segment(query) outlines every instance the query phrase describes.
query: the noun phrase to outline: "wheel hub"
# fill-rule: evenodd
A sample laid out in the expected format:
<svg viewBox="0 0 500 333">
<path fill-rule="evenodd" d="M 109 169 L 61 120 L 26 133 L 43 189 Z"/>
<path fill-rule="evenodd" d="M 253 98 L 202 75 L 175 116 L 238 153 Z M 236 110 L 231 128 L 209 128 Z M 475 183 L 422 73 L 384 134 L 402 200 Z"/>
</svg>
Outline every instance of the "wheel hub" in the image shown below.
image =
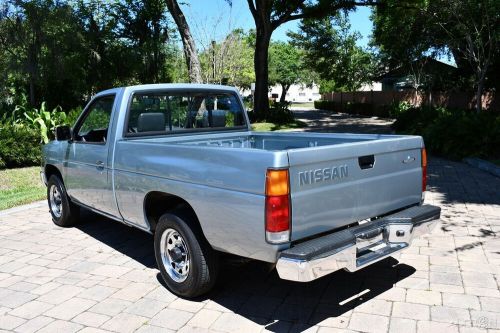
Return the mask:
<svg viewBox="0 0 500 333">
<path fill-rule="evenodd" d="M 56 185 L 52 185 L 49 190 L 49 202 L 51 210 L 51 211 L 56 218 L 60 218 L 62 215 L 62 201 L 61 194 L 58 187 Z"/>
<path fill-rule="evenodd" d="M 188 276 L 190 267 L 190 257 L 188 248 L 184 239 L 176 230 L 169 228 L 162 233 L 160 247 L 161 256 L 163 265 L 169 276 L 176 282 L 184 282 Z"/>
</svg>

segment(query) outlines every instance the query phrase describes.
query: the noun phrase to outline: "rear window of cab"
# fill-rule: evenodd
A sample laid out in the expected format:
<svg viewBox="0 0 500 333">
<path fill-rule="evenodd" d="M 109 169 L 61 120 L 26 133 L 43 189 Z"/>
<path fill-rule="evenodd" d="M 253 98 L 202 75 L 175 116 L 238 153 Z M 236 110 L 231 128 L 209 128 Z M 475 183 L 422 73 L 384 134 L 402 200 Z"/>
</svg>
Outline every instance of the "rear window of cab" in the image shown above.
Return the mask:
<svg viewBox="0 0 500 333">
<path fill-rule="evenodd" d="M 240 129 L 246 127 L 246 122 L 243 109 L 237 96 L 233 93 L 207 92 L 191 92 L 181 93 L 155 92 L 153 93 L 136 93 L 132 96 L 129 107 L 125 132 L 125 136 L 157 135 L 188 131 L 204 131 L 230 129 Z"/>
</svg>

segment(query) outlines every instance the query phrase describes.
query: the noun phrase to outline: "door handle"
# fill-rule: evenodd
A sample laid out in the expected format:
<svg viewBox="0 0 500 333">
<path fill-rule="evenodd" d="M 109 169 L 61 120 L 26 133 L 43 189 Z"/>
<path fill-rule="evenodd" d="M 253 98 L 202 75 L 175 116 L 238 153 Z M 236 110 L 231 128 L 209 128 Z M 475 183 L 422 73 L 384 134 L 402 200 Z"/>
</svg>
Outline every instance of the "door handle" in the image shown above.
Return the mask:
<svg viewBox="0 0 500 333">
<path fill-rule="evenodd" d="M 96 162 L 96 168 L 99 170 L 103 170 L 104 168 L 104 162 L 99 160 L 97 161 Z"/>
<path fill-rule="evenodd" d="M 368 155 L 364 156 L 358 157 L 358 163 L 361 169 L 368 169 L 373 168 L 375 162 L 375 158 L 374 155 Z"/>
</svg>

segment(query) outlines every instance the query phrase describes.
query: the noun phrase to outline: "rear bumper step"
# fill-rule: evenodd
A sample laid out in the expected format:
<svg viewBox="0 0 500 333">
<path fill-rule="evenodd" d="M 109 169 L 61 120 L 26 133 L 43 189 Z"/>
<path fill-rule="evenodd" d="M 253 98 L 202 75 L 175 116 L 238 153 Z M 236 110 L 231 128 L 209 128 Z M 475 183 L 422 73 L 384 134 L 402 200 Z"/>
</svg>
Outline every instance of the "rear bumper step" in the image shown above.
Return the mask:
<svg viewBox="0 0 500 333">
<path fill-rule="evenodd" d="M 303 282 L 311 281 L 338 270 L 343 269 L 353 272 L 387 257 L 410 246 L 414 238 L 431 232 L 439 221 L 441 208 L 435 206 L 425 205 L 409 208 L 378 220 L 307 241 L 281 252 L 276 267 L 281 279 Z"/>
</svg>

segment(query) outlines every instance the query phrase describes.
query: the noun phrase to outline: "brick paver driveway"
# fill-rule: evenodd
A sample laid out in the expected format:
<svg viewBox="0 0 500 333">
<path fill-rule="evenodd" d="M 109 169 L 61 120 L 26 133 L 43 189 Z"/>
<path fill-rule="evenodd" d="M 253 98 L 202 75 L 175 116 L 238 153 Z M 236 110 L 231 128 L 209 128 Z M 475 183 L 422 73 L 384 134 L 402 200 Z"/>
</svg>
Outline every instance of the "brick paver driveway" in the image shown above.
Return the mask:
<svg viewBox="0 0 500 333">
<path fill-rule="evenodd" d="M 63 229 L 51 224 L 47 206 L 9 213 L 0 213 L 0 329 L 24 332 L 94 332 L 103 331 L 132 332 L 180 330 L 185 331 L 253 331 L 296 332 L 304 330 L 325 332 L 343 330 L 382 332 L 486 332 L 500 329 L 500 243 L 497 236 L 500 231 L 500 179 L 459 163 L 432 158 L 430 168 L 430 191 L 427 195 L 427 202 L 437 204 L 443 208 L 441 225 L 429 236 L 415 242 L 413 247 L 405 252 L 398 263 L 394 258 L 352 274 L 341 271 L 311 283 L 301 284 L 279 280 L 275 271 L 270 271 L 267 266 L 256 262 L 227 264 L 221 273 L 219 284 L 213 293 L 194 301 L 183 300 L 172 295 L 161 283 L 154 263 L 152 236 L 91 214 L 84 215 L 86 222 L 72 229 Z"/>
</svg>

